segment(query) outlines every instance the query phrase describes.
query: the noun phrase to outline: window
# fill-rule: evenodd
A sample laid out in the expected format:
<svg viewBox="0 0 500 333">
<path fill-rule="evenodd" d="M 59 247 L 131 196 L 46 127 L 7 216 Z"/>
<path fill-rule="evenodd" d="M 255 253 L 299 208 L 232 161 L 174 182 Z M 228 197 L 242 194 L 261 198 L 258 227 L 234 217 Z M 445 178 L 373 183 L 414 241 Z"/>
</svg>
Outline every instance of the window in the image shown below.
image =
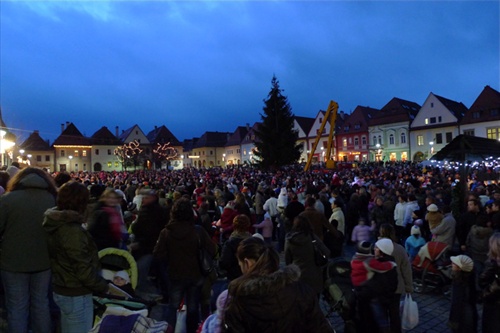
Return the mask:
<svg viewBox="0 0 500 333">
<path fill-rule="evenodd" d="M 429 124 L 429 119 L 427 118 L 425 118 L 425 123 L 426 125 Z"/>
<path fill-rule="evenodd" d="M 499 112 L 499 109 L 491 109 L 490 111 L 490 115 L 493 116 L 498 116 Z"/>
<path fill-rule="evenodd" d="M 443 142 L 442 133 L 437 133 L 436 136 L 436 144 L 442 144 Z"/>
<path fill-rule="evenodd" d="M 83 166 L 83 170 L 86 171 L 86 165 L 84 162 Z"/>
<path fill-rule="evenodd" d="M 354 139 L 354 145 L 357 146 L 359 145 L 359 139 L 360 138 L 356 137 Z"/>
<path fill-rule="evenodd" d="M 431 117 L 429 121 L 430 123 L 431 124 L 435 124 L 436 122 L 436 117 Z"/>
<path fill-rule="evenodd" d="M 434 106 L 434 103 L 432 101 L 430 104 L 431 108 L 435 107 Z"/>
<path fill-rule="evenodd" d="M 347 147 L 347 139 L 345 138 L 344 137 L 342 141 L 343 143 L 343 147 Z"/>
<path fill-rule="evenodd" d="M 442 117 L 440 116 L 438 116 L 438 122 L 441 123 L 442 121 Z"/>
<path fill-rule="evenodd" d="M 355 124 L 354 129 L 357 129 L 355 130 L 360 129 L 360 124 Z"/>
<path fill-rule="evenodd" d="M 498 128 L 488 128 L 487 131 L 487 138 L 492 139 L 499 139 L 500 137 L 499 135 L 500 131 L 500 127 Z"/>
<path fill-rule="evenodd" d="M 41 155 L 37 155 L 36 157 L 36 161 L 39 162 L 43 161 L 42 160 L 42 156 Z"/>
<path fill-rule="evenodd" d="M 78 168 L 78 164 L 76 163 L 75 162 L 74 169 L 76 171 L 80 170 Z"/>
<path fill-rule="evenodd" d="M 50 160 L 50 155 L 45 155 L 45 160 L 46 162 L 50 162 L 51 158 Z"/>
<path fill-rule="evenodd" d="M 424 144 L 424 140 L 423 135 L 418 135 L 417 138 L 417 145 L 419 146 L 423 146 Z"/>
<path fill-rule="evenodd" d="M 241 153 L 241 149 L 238 148 L 236 151 L 238 155 L 239 154 Z"/>
<path fill-rule="evenodd" d="M 79 156 L 79 152 L 80 151 L 76 150 L 74 152 L 74 157 L 78 157 Z"/>
<path fill-rule="evenodd" d="M 116 161 L 115 161 L 114 165 L 115 163 L 115 168 L 118 168 L 119 167 L 119 163 L 120 162 Z"/>
<path fill-rule="evenodd" d="M 107 152 L 108 156 L 109 155 L 113 154 L 111 153 L 111 149 L 108 149 Z"/>
<path fill-rule="evenodd" d="M 108 169 L 109 168 L 113 167 L 112 166 L 112 162 L 107 162 Z"/>
<path fill-rule="evenodd" d="M 99 149 L 95 149 L 95 155 L 99 155 Z"/>
<path fill-rule="evenodd" d="M 60 156 L 63 157 L 65 157 L 65 150 L 61 150 L 60 152 Z"/>
<path fill-rule="evenodd" d="M 362 139 L 362 145 L 367 145 L 367 140 L 366 136 L 363 136 Z"/>
<path fill-rule="evenodd" d="M 352 137 L 349 137 L 348 140 L 349 144 L 352 144 L 353 142 Z"/>
<path fill-rule="evenodd" d="M 378 137 L 378 143 L 381 144 L 382 144 L 382 137 L 380 134 Z"/>
<path fill-rule="evenodd" d="M 85 157 L 87 156 L 87 151 L 85 150 L 82 151 L 82 156 Z"/>
<path fill-rule="evenodd" d="M 465 135 L 471 136 L 475 136 L 475 134 L 474 129 L 467 129 L 469 130 L 464 130 L 463 133 Z"/>
<path fill-rule="evenodd" d="M 213 155 L 213 151 L 211 149 L 210 151 L 210 155 Z"/>
<path fill-rule="evenodd" d="M 446 143 L 450 143 L 452 141 L 453 137 L 452 132 L 446 132 Z"/>
<path fill-rule="evenodd" d="M 406 144 L 406 134 L 405 132 L 401 132 L 400 138 L 401 142 L 401 144 Z"/>
<path fill-rule="evenodd" d="M 480 112 L 478 111 L 476 111 L 472 113 L 472 118 L 475 119 L 479 119 L 480 117 Z"/>
<path fill-rule="evenodd" d="M 395 143 L 395 141 L 394 134 L 390 134 L 389 137 L 389 143 L 390 145 L 394 145 Z"/>
<path fill-rule="evenodd" d="M 377 137 L 375 136 L 373 136 L 372 145 L 376 145 L 377 141 Z"/>
</svg>

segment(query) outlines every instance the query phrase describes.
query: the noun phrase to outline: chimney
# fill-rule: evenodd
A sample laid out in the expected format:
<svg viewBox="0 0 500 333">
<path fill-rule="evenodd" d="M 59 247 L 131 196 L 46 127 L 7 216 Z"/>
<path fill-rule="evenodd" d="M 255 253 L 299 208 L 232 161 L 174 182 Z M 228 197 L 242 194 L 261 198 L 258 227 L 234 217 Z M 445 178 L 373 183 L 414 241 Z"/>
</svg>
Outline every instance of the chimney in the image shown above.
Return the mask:
<svg viewBox="0 0 500 333">
<path fill-rule="evenodd" d="M 248 132 L 250 129 L 249 123 L 246 123 L 246 128 Z"/>
<path fill-rule="evenodd" d="M 115 134 L 117 138 L 119 135 L 119 126 L 116 126 L 115 129 Z"/>
<path fill-rule="evenodd" d="M 67 129 L 70 123 L 69 121 L 66 121 L 66 127 Z"/>
<path fill-rule="evenodd" d="M 61 124 L 61 133 L 64 132 L 65 128 L 65 125 L 63 124 Z"/>
</svg>

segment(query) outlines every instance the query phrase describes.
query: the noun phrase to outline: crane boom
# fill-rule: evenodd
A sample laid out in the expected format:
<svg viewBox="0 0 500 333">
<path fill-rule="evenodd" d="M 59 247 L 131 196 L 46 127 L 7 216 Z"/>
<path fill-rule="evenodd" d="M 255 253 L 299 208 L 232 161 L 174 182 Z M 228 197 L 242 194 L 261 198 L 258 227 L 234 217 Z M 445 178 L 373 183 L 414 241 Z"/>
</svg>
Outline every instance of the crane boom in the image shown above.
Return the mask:
<svg viewBox="0 0 500 333">
<path fill-rule="evenodd" d="M 330 121 L 330 129 L 327 143 L 326 158 L 327 163 L 326 164 L 327 168 L 332 168 L 333 164 L 332 160 L 330 164 L 330 159 L 333 149 L 333 137 L 335 128 L 335 124 L 338 110 L 338 104 L 332 100 L 329 105 L 319 129 L 311 151 L 308 157 L 307 162 L 304 168 L 305 171 L 309 170 L 312 160 L 314 153 L 321 138 L 322 134 L 327 122 Z"/>
</svg>

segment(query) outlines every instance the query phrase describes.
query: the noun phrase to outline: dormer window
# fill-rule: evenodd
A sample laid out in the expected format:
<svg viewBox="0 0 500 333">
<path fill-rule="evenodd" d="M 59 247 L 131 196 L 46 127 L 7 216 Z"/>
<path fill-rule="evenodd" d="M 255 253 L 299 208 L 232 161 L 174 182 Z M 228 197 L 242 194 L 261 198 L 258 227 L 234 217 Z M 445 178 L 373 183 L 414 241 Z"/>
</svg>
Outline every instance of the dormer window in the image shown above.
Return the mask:
<svg viewBox="0 0 500 333">
<path fill-rule="evenodd" d="M 480 118 L 480 114 L 479 111 L 475 111 L 474 113 L 473 111 L 472 118 L 474 119 L 478 119 Z"/>
</svg>

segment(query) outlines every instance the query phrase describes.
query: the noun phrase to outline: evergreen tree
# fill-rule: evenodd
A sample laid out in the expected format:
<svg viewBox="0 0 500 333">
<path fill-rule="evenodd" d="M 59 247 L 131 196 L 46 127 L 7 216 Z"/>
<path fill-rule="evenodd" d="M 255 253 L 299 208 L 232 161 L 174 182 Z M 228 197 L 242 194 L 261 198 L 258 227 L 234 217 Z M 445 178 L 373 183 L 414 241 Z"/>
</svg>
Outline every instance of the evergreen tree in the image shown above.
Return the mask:
<svg viewBox="0 0 500 333">
<path fill-rule="evenodd" d="M 286 96 L 281 95 L 283 90 L 279 88 L 279 82 L 274 75 L 271 82 L 272 86 L 267 99 L 264 100 L 265 105 L 263 108 L 264 114 L 261 114 L 262 123 L 256 131 L 256 140 L 255 144 L 256 148 L 255 154 L 261 166 L 265 168 L 274 168 L 295 163 L 300 158 L 302 145 L 297 144 L 298 136 L 298 131 L 294 130 L 294 118 Z"/>
</svg>

